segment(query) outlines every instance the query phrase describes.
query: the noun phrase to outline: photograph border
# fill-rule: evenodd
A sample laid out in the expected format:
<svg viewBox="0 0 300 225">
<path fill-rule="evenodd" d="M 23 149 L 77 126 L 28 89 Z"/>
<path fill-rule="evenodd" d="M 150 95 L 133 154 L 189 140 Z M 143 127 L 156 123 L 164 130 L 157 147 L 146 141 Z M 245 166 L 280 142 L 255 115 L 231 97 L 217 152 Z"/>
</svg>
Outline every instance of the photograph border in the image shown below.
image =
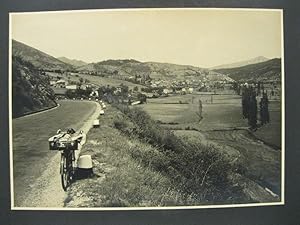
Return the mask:
<svg viewBox="0 0 300 225">
<path fill-rule="evenodd" d="M 285 205 L 285 132 L 285 75 L 284 64 L 285 66 L 284 57 L 284 20 L 283 22 L 284 13 L 284 9 L 258 8 L 223 8 L 219 7 L 215 8 L 204 8 L 198 7 L 196 8 L 129 8 L 107 9 L 94 9 L 72 10 L 45 11 L 19 12 L 9 12 L 9 85 L 9 138 L 10 178 L 10 186 L 11 210 L 42 210 L 49 211 L 47 210 L 70 211 L 109 211 L 132 210 L 164 210 L 187 209 L 209 209 L 245 207 L 270 206 Z M 104 207 L 82 208 L 70 208 L 36 207 L 15 207 L 14 204 L 13 163 L 13 140 L 12 133 L 13 135 L 12 126 L 12 34 L 11 36 L 12 26 L 11 22 L 13 15 L 24 14 L 41 14 L 72 13 L 84 12 L 82 13 L 109 11 L 141 11 L 143 10 L 151 11 L 163 10 L 161 11 L 176 10 L 198 10 L 200 11 L 205 10 L 249 11 L 277 11 L 281 13 L 281 191 L 280 202 L 262 203 L 229 204 L 217 205 L 186 206 L 177 206 L 155 207 Z"/>
</svg>

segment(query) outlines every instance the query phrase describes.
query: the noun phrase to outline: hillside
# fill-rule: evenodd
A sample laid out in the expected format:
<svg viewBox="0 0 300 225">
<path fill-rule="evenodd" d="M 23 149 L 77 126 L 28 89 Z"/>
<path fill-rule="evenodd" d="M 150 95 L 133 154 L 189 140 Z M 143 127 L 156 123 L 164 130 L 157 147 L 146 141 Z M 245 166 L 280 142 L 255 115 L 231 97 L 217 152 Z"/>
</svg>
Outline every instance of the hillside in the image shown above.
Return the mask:
<svg viewBox="0 0 300 225">
<path fill-rule="evenodd" d="M 39 69 L 48 70 L 68 70 L 72 69 L 72 66 L 66 63 L 59 60 L 54 57 L 47 54 L 34 48 L 24 44 L 13 39 L 12 44 L 12 55 L 15 56 L 20 57 L 23 61 L 27 61 L 31 63 L 34 66 Z"/>
<path fill-rule="evenodd" d="M 217 72 L 206 69 L 193 66 L 185 65 L 180 65 L 167 63 L 149 62 L 141 62 L 131 59 L 126 59 L 124 60 L 108 60 L 95 63 L 88 64 L 84 66 L 77 68 L 77 71 L 82 72 L 91 73 L 106 77 L 113 77 L 122 79 L 127 78 L 137 77 L 141 78 L 145 80 L 153 79 L 162 80 L 180 80 L 191 79 L 208 81 L 213 80 L 231 80 L 230 78 Z"/>
<path fill-rule="evenodd" d="M 215 71 L 224 74 L 237 81 L 252 81 L 256 82 L 259 81 L 280 81 L 281 79 L 281 59 L 279 58 L 275 58 L 264 62 L 258 63 L 245 66 L 241 67 L 226 69 L 218 69 L 213 71 Z"/>
<path fill-rule="evenodd" d="M 71 65 L 75 67 L 80 67 L 86 65 L 87 63 L 81 60 L 71 59 L 64 57 L 59 57 L 56 59 L 59 59 L 61 61 Z"/>
<path fill-rule="evenodd" d="M 259 56 L 248 60 L 241 61 L 229 64 L 225 64 L 217 66 L 210 68 L 215 70 L 218 69 L 224 69 L 240 67 L 252 64 L 254 64 L 262 62 L 268 61 L 269 59 L 263 56 Z"/>
<path fill-rule="evenodd" d="M 13 117 L 18 117 L 28 113 L 37 111 L 55 106 L 56 104 L 54 100 L 54 94 L 52 90 L 49 86 L 49 81 L 47 77 L 40 72 L 30 63 L 23 60 L 19 57 L 13 57 L 12 64 L 13 93 Z"/>
</svg>

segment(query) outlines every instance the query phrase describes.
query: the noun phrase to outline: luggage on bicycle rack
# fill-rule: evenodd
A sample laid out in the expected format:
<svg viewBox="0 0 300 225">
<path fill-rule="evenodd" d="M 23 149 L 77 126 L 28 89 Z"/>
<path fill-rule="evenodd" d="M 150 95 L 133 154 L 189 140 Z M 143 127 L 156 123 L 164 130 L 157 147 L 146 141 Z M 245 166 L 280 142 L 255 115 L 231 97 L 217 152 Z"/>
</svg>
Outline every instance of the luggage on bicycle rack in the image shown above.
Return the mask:
<svg viewBox="0 0 300 225">
<path fill-rule="evenodd" d="M 53 136 L 48 139 L 49 145 L 49 149 L 52 150 L 77 150 L 78 148 L 78 143 L 80 143 L 83 136 L 82 134 L 76 135 L 75 132 L 71 133 L 67 132 L 62 132 L 59 130 L 56 135 Z"/>
</svg>

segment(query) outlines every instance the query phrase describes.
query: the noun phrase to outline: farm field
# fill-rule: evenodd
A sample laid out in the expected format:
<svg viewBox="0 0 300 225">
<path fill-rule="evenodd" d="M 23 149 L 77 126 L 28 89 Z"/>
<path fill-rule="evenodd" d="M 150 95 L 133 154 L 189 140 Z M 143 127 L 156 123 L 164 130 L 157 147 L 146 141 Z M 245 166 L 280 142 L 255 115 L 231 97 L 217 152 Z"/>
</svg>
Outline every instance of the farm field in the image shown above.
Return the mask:
<svg viewBox="0 0 300 225">
<path fill-rule="evenodd" d="M 281 144 L 281 109 L 280 102 L 278 101 L 270 101 L 269 106 L 270 119 L 270 123 L 265 125 L 257 130 L 254 134 L 255 134 L 255 136 L 264 141 L 279 148 L 280 148 Z"/>
<path fill-rule="evenodd" d="M 185 129 L 186 127 L 190 127 L 202 130 L 208 130 L 227 129 L 235 127 L 247 127 L 247 121 L 242 118 L 241 111 L 242 113 L 241 104 L 241 97 L 236 95 L 221 95 L 199 94 L 189 94 L 187 95 L 177 95 L 169 97 L 153 99 L 149 99 L 147 104 L 140 106 L 151 115 L 153 119 L 158 120 L 164 123 L 175 123 L 171 125 L 170 124 L 164 125 L 164 126 L 170 129 Z M 201 100 L 203 105 L 202 114 L 203 119 L 201 121 L 197 113 L 199 113 L 199 100 Z M 180 101 L 183 104 L 179 104 Z"/>
<path fill-rule="evenodd" d="M 190 94 L 186 95 L 176 95 L 168 97 L 151 99 L 147 99 L 147 104 L 137 106 L 145 110 L 155 120 L 159 121 L 163 124 L 167 126 L 185 126 L 191 124 L 198 124 L 200 120 L 199 113 L 199 100 L 208 96 L 201 97 L 200 95 L 195 95 Z"/>
<path fill-rule="evenodd" d="M 206 131 L 241 128 L 247 128 L 248 124 L 247 120 L 242 118 L 241 96 L 235 95 L 217 95 L 203 94 L 196 93 L 198 94 L 178 95 L 163 98 L 151 99 L 146 100 L 148 103 L 140 106 L 151 115 L 153 119 L 158 120 L 167 124 L 163 124 L 164 127 L 169 129 L 180 130 L 190 128 L 194 128 L 198 130 Z M 279 101 L 270 101 L 269 105 L 270 123 L 259 128 L 253 134 L 258 138 L 280 149 L 281 143 L 281 107 Z M 203 118 L 199 123 L 198 113 L 199 99 L 201 99 L 203 106 L 202 114 Z M 180 102 L 184 104 L 179 104 Z"/>
<path fill-rule="evenodd" d="M 151 115 L 153 119 L 154 119 L 161 122 L 162 123 L 174 123 L 178 124 L 187 123 L 198 123 L 199 121 L 199 116 L 197 115 L 198 109 L 199 108 L 195 105 L 191 104 L 160 104 L 153 103 L 149 104 L 146 104 L 139 106 Z"/>
<path fill-rule="evenodd" d="M 21 202 L 25 195 L 24 193 L 30 189 L 30 185 L 34 183 L 35 179 L 41 175 L 50 158 L 51 158 L 59 152 L 49 151 L 48 138 L 56 133 L 57 129 L 65 129 L 71 127 L 75 129 L 79 129 L 94 111 L 96 108 L 96 104 L 91 102 L 83 101 L 59 101 L 60 107 L 52 110 L 41 113 L 19 118 L 12 121 L 13 145 L 13 169 L 14 183 L 15 205 L 17 205 Z M 57 164 L 57 169 L 60 167 Z"/>
</svg>

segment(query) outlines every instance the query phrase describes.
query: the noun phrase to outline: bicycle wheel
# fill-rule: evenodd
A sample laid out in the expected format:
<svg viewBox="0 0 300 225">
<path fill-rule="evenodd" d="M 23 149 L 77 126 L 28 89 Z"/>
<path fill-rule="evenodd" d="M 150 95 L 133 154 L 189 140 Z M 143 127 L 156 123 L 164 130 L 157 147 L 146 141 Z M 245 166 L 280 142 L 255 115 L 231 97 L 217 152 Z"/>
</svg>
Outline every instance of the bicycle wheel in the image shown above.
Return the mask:
<svg viewBox="0 0 300 225">
<path fill-rule="evenodd" d="M 63 154 L 62 153 L 61 160 L 61 181 L 63 190 L 66 191 L 69 185 L 69 178 L 70 180 L 69 176 L 67 157 Z"/>
</svg>

